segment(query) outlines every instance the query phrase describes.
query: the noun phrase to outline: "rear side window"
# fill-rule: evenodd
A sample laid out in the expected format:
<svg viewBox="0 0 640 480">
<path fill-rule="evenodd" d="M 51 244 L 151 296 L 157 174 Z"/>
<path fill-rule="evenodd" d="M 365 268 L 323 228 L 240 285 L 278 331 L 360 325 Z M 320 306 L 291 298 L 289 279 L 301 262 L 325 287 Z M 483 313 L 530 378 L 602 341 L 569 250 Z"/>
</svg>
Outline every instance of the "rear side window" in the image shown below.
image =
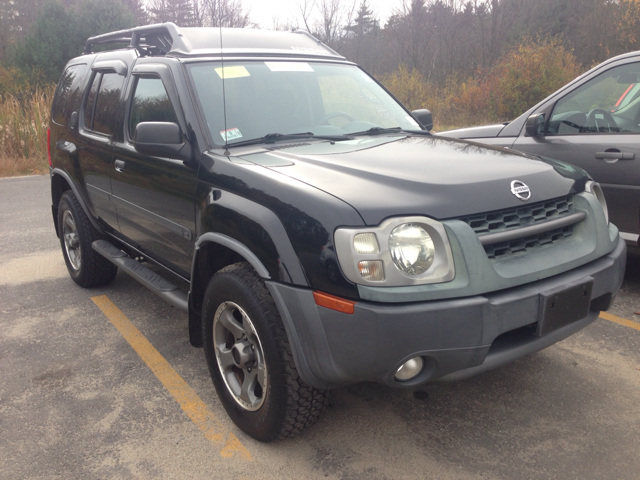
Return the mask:
<svg viewBox="0 0 640 480">
<path fill-rule="evenodd" d="M 169 98 L 167 92 L 161 79 L 154 76 L 140 76 L 137 81 L 134 96 L 132 101 L 129 125 L 130 138 L 134 138 L 135 130 L 137 125 L 142 122 L 167 122 L 178 123 L 177 116 Z"/>
<path fill-rule="evenodd" d="M 114 131 L 118 106 L 124 81 L 124 77 L 114 73 L 107 72 L 96 74 L 92 83 L 85 105 L 85 127 L 96 132 L 107 135 L 111 135 Z"/>
<path fill-rule="evenodd" d="M 72 112 L 79 109 L 81 102 L 87 75 L 89 68 L 87 64 L 79 64 L 68 67 L 61 77 L 52 106 L 52 118 L 53 122 L 59 125 L 67 125 Z"/>
</svg>

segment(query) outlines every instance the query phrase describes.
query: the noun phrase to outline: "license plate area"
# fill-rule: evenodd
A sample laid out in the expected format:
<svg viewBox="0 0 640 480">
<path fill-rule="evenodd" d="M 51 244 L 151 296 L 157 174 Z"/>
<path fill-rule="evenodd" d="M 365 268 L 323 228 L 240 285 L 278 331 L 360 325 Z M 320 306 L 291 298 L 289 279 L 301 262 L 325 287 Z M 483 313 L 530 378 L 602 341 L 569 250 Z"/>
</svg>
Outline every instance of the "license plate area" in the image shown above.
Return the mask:
<svg viewBox="0 0 640 480">
<path fill-rule="evenodd" d="M 552 331 L 570 324 L 587 316 L 590 305 L 594 280 L 592 277 L 588 277 L 579 283 L 565 286 L 544 292 L 539 294 L 539 314 L 536 335 L 543 336 Z"/>
</svg>

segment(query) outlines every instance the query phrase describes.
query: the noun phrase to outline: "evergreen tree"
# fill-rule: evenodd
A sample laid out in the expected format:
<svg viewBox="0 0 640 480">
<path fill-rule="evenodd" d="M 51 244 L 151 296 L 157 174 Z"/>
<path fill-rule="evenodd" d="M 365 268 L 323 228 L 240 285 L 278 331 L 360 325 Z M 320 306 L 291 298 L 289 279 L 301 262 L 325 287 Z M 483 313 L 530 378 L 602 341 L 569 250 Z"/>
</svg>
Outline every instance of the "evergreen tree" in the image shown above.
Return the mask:
<svg viewBox="0 0 640 480">
<path fill-rule="evenodd" d="M 191 0 L 153 0 L 150 5 L 149 12 L 152 23 L 172 22 L 181 27 L 189 27 L 198 25 L 194 11 L 194 5 Z"/>
<path fill-rule="evenodd" d="M 57 82 L 65 65 L 68 60 L 82 53 L 87 38 L 100 34 L 132 27 L 134 23 L 133 15 L 120 0 L 84 0 L 72 8 L 66 8 L 62 3 L 55 1 L 45 4 L 40 14 L 23 41 L 12 46 L 9 54 L 12 64 L 32 77 L 42 79 L 49 82 Z"/>
<path fill-rule="evenodd" d="M 352 24 L 345 27 L 345 30 L 352 32 L 357 37 L 363 37 L 370 34 L 378 32 L 380 28 L 378 20 L 374 16 L 373 12 L 370 9 L 367 0 L 363 0 L 360 5 L 355 18 Z"/>
</svg>

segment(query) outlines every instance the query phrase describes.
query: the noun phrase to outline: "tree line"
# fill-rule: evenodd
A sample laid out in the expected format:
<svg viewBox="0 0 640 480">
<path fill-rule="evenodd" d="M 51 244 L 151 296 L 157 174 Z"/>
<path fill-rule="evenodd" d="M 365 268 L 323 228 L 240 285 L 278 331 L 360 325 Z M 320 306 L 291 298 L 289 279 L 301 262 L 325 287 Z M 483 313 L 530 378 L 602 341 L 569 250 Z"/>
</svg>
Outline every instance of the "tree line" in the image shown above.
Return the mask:
<svg viewBox="0 0 640 480">
<path fill-rule="evenodd" d="M 514 114 L 497 105 L 492 88 L 514 89 L 523 87 L 521 80 L 510 68 L 526 71 L 536 82 L 534 95 L 513 99 L 518 105 L 538 99 L 588 68 L 614 55 L 638 49 L 640 38 L 640 0 L 388 0 L 396 4 L 392 14 L 382 25 L 377 13 L 366 0 L 297 0 L 297 9 L 290 17 L 277 19 L 261 28 L 306 30 L 395 89 L 394 93 L 414 106 L 431 98 L 449 96 L 455 103 L 468 96 L 467 109 L 490 109 L 495 118 Z M 57 81 L 65 62 L 80 53 L 87 37 L 141 24 L 171 21 L 183 27 L 198 26 L 257 28 L 250 11 L 238 0 L 0 0 L 0 95 L 19 85 L 29 89 L 40 83 Z M 504 78 L 511 82 L 504 86 Z"/>
</svg>

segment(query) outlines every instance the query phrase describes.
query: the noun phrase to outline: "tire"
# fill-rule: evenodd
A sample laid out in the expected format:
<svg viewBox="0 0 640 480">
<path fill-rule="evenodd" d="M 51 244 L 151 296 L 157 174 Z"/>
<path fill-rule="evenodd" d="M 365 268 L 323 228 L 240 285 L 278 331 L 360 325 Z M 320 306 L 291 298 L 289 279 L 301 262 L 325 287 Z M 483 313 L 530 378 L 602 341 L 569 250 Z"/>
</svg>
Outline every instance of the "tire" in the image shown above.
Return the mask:
<svg viewBox="0 0 640 480">
<path fill-rule="evenodd" d="M 279 313 L 263 281 L 247 263 L 237 263 L 221 270 L 212 277 L 206 292 L 203 307 L 203 330 L 204 350 L 212 380 L 222 404 L 233 421 L 241 430 L 255 439 L 264 442 L 294 436 L 317 421 L 328 400 L 328 392 L 315 389 L 305 384 L 299 376 L 294 363 L 289 343 Z"/>
<path fill-rule="evenodd" d="M 93 250 L 91 246 L 93 242 L 103 238 L 91 223 L 72 191 L 65 191 L 60 200 L 58 210 L 58 229 L 63 256 L 70 275 L 74 282 L 84 288 L 95 287 L 108 284 L 116 277 L 117 267 Z"/>
</svg>

